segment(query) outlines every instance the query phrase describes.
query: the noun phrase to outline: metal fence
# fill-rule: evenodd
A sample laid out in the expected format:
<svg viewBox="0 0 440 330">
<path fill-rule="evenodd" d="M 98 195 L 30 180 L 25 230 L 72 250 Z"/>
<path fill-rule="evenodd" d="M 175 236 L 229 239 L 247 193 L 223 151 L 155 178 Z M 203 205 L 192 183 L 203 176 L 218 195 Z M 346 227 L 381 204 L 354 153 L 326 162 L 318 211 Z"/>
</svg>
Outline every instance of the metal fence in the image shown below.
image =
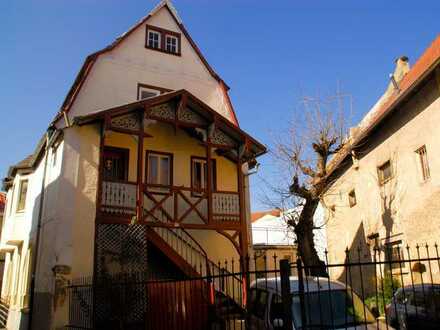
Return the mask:
<svg viewBox="0 0 440 330">
<path fill-rule="evenodd" d="M 183 329 L 187 330 L 256 329 L 361 329 L 440 329 L 440 262 L 438 246 L 408 248 L 358 248 L 341 254 L 339 262 L 336 255 L 329 259 L 329 253 L 325 253 L 326 259 L 323 265 L 329 277 L 308 276 L 319 266 L 307 264 L 306 260 L 279 260 L 276 255 L 263 257 L 266 263 L 281 265 L 275 269 L 261 268 L 255 256 L 236 261 L 219 263 L 209 276 L 174 280 L 146 278 L 142 275 L 119 275 L 94 283 L 89 279 L 76 280 L 69 285 L 70 321 L 68 327 L 72 329 Z"/>
</svg>

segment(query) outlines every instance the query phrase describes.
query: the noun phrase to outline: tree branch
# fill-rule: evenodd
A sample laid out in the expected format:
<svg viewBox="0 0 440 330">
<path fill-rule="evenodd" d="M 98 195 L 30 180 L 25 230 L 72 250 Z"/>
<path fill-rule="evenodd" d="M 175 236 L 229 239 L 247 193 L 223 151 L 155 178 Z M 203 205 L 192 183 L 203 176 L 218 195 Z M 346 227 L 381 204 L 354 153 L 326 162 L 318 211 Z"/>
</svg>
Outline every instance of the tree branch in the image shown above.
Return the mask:
<svg viewBox="0 0 440 330">
<path fill-rule="evenodd" d="M 291 186 L 289 188 L 290 193 L 291 193 L 297 196 L 301 197 L 305 199 L 310 198 L 311 195 L 310 194 L 309 190 L 302 185 L 299 184 L 299 180 L 297 176 L 295 175 L 293 178 L 293 182 Z"/>
<path fill-rule="evenodd" d="M 315 171 L 311 168 L 308 166 L 304 165 L 302 161 L 301 161 L 296 153 L 292 156 L 292 161 L 297 165 L 303 174 L 308 176 L 312 178 L 315 178 L 317 175 Z"/>
</svg>

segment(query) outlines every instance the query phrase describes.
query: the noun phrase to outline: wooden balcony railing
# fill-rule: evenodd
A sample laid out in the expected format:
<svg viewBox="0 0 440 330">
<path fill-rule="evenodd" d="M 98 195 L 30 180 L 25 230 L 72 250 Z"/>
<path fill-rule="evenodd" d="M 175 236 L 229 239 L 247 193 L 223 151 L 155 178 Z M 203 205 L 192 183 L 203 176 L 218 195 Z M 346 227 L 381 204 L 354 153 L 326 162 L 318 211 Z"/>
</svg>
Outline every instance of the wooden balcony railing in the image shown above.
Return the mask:
<svg viewBox="0 0 440 330">
<path fill-rule="evenodd" d="M 101 212 L 113 215 L 124 216 L 132 216 L 136 214 L 136 197 L 137 187 L 136 183 L 128 182 L 104 181 L 103 180 L 102 186 Z"/>
<path fill-rule="evenodd" d="M 240 221 L 240 211 L 239 194 L 234 192 L 215 192 L 212 194 L 213 216 L 214 220 L 221 221 Z"/>
<path fill-rule="evenodd" d="M 217 222 L 240 223 L 240 209 L 239 196 L 238 192 L 215 191 L 211 193 L 212 199 L 212 218 L 209 220 L 208 199 L 208 193 L 205 191 L 197 191 L 187 187 L 179 186 L 166 186 L 150 184 L 143 184 L 143 213 L 144 221 L 155 221 L 180 223 L 184 222 L 198 224 L 213 222 Z M 136 215 L 137 195 L 137 183 L 129 182 L 103 181 L 102 188 L 101 212 L 107 214 L 115 216 L 130 217 Z"/>
</svg>

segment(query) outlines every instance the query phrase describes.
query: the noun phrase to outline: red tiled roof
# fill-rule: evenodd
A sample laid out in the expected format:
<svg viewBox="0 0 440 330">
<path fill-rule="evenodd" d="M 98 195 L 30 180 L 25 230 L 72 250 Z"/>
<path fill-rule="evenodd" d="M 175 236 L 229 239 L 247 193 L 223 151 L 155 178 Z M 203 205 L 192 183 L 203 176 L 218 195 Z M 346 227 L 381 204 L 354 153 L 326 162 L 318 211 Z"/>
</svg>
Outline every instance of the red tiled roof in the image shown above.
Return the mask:
<svg viewBox="0 0 440 330">
<path fill-rule="evenodd" d="M 6 194 L 1 192 L 0 193 L 0 213 L 3 213 L 5 208 L 6 200 Z"/>
<path fill-rule="evenodd" d="M 440 63 L 440 35 L 435 39 L 432 43 L 419 58 L 417 61 L 399 83 L 399 92 L 391 95 L 372 116 L 367 125 L 360 130 L 354 137 L 352 142 L 344 148 L 333 159 L 329 164 L 329 168 L 327 172 L 327 176 L 331 175 L 338 167 L 346 157 L 350 154 L 352 149 L 362 140 L 369 135 L 372 131 L 388 114 L 392 112 L 399 103 L 408 96 L 408 95 L 425 77 L 432 69 Z"/>
<path fill-rule="evenodd" d="M 261 211 L 255 212 L 251 214 L 251 221 L 252 223 L 267 215 L 271 215 L 275 217 L 279 217 L 281 215 L 281 211 L 277 209 L 272 209 L 274 210 Z"/>
</svg>

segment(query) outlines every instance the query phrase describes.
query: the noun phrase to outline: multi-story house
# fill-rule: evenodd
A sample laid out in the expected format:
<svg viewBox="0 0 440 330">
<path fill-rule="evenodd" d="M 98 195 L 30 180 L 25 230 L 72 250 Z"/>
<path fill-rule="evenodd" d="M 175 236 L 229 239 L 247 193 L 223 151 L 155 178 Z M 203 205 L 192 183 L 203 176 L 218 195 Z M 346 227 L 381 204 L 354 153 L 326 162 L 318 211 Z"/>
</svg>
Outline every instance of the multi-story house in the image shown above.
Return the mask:
<svg viewBox="0 0 440 330">
<path fill-rule="evenodd" d="M 255 165 L 256 157 L 266 152 L 265 146 L 240 129 L 228 92 L 228 87 L 203 56 L 169 1 L 162 1 L 157 7 L 107 47 L 87 57 L 60 109 L 34 153 L 11 169 L 3 184 L 7 194 L 5 225 L 1 237 L 1 251 L 6 253 L 6 271 L 1 297 L 10 303 L 8 329 L 19 329 L 32 322 L 33 329 L 52 329 L 66 325 L 65 299 L 62 288 L 71 279 L 86 276 L 97 278 L 129 272 L 143 273 L 147 276 L 164 277 L 202 275 L 219 260 L 245 257 L 251 247 L 249 240 L 250 214 L 247 171 Z"/>
<path fill-rule="evenodd" d="M 417 256 L 416 245 L 421 245 L 420 252 L 422 258 L 427 256 L 425 244 L 431 245 L 430 255 L 435 256 L 438 252 L 434 247 L 440 236 L 440 222 L 438 217 L 440 209 L 440 159 L 437 155 L 437 151 L 440 147 L 440 132 L 438 128 L 440 121 L 440 38 L 439 36 L 410 69 L 407 57 L 400 57 L 396 62 L 396 69 L 387 90 L 356 128 L 352 129 L 347 145 L 330 163 L 330 172 L 333 178 L 324 199 L 328 217 L 327 230 L 329 257 L 330 262 L 339 263 L 346 259 L 345 248 L 353 250 L 356 259 L 358 246 L 362 249 L 361 257 L 372 260 L 376 251 L 383 251 L 386 258 L 391 261 L 395 261 L 402 257 L 409 258 L 406 247 L 411 247 L 413 258 Z M 402 279 L 410 282 L 411 271 L 409 262 L 405 264 L 393 263 L 390 267 L 397 272 L 403 266 Z M 440 279 L 438 264 L 426 264 L 425 282 L 432 275 L 436 281 Z"/>
</svg>

